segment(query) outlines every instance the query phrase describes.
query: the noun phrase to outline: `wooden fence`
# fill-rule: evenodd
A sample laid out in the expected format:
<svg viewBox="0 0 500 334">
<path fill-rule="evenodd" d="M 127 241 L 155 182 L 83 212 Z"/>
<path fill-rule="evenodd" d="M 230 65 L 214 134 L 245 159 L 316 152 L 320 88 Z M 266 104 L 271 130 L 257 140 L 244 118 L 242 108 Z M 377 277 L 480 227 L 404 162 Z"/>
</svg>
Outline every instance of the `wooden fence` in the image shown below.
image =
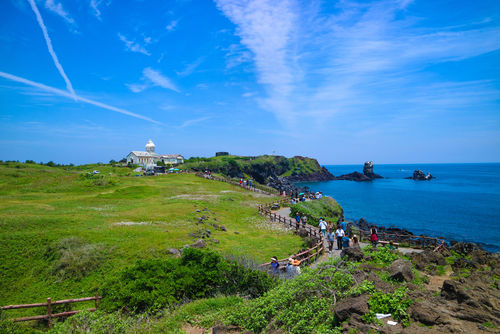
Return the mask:
<svg viewBox="0 0 500 334">
<path fill-rule="evenodd" d="M 75 314 L 79 312 L 79 310 L 62 312 L 58 313 L 52 313 L 52 307 L 55 305 L 68 304 L 78 302 L 92 301 L 93 299 L 95 302 L 95 308 L 91 308 L 86 310 L 93 312 L 98 308 L 98 300 L 102 298 L 101 296 L 96 296 L 92 297 L 87 297 L 83 298 L 62 300 L 56 301 L 52 301 L 51 298 L 47 298 L 47 302 L 45 303 L 26 304 L 2 306 L 0 309 L 2 311 L 7 310 L 27 308 L 43 307 L 47 307 L 47 314 L 43 315 L 25 317 L 12 319 L 12 320 L 17 322 L 35 320 L 47 320 L 49 328 L 50 327 L 52 318 L 55 318 L 69 316 Z"/>
<path fill-rule="evenodd" d="M 383 230 L 377 230 L 378 240 L 383 241 L 392 241 L 401 244 L 411 248 L 417 248 L 421 249 L 428 248 L 434 248 L 440 245 L 444 241 L 441 238 L 429 237 L 421 235 L 420 236 L 414 235 L 404 234 L 390 233 Z M 365 230 L 358 227 L 360 239 L 361 240 L 369 241 L 371 236 L 370 230 Z"/>
<path fill-rule="evenodd" d="M 322 234 L 320 233 L 319 229 L 308 224 L 298 223 L 293 219 L 279 215 L 271 211 L 272 204 L 279 204 L 280 206 L 288 203 L 288 199 L 281 199 L 281 200 L 258 206 L 259 214 L 267 217 L 272 221 L 277 221 L 297 231 L 301 229 L 305 230 L 308 236 L 314 239 L 319 239 L 319 241 L 311 248 L 290 256 L 301 261 L 301 265 L 307 265 L 315 261 L 325 250 Z M 288 262 L 288 258 L 284 259 L 279 259 L 280 266 L 285 264 Z M 270 262 L 259 265 L 262 267 L 269 267 Z"/>
<path fill-rule="evenodd" d="M 195 173 L 196 176 L 208 179 L 227 183 L 235 185 L 243 188 L 247 190 L 264 194 L 271 196 L 276 196 L 278 195 L 278 191 L 274 192 L 271 192 L 267 190 L 261 189 L 258 187 L 261 185 L 256 184 L 252 187 L 241 184 L 238 182 L 223 177 L 212 175 L 208 175 L 201 173 Z"/>
</svg>

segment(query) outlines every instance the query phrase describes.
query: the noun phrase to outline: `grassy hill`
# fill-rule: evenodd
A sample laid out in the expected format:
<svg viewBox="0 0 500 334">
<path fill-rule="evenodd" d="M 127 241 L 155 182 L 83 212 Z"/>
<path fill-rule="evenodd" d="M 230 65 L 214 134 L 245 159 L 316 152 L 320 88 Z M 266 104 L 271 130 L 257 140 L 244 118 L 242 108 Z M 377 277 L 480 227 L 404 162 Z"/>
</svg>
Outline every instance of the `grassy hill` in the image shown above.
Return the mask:
<svg viewBox="0 0 500 334">
<path fill-rule="evenodd" d="M 312 180 L 319 177 L 328 178 L 330 174 L 320 166 L 316 159 L 304 157 L 296 156 L 292 158 L 288 158 L 281 156 L 264 155 L 254 157 L 232 156 L 222 156 L 207 158 L 192 158 L 187 160 L 180 168 L 196 170 L 198 171 L 209 170 L 226 175 L 230 177 L 251 177 L 260 183 L 266 183 L 267 178 L 271 176 L 277 176 L 291 178 L 301 177 L 307 179 L 308 177 Z"/>
<path fill-rule="evenodd" d="M 93 165 L 70 167 L 48 167 L 35 164 L 1 163 L 0 168 L 0 267 L 0 305 L 39 302 L 50 296 L 54 299 L 76 298 L 91 295 L 107 279 L 139 259 L 170 257 L 169 249 L 193 243 L 197 238 L 187 234 L 197 234 L 202 229 L 211 229 L 211 238 L 219 242 L 208 242 L 208 247 L 221 253 L 247 257 L 262 263 L 272 256 L 284 257 L 302 247 L 302 241 L 299 237 L 273 226 L 257 214 L 256 204 L 272 201 L 272 197 L 246 191 L 225 183 L 206 180 L 191 174 L 174 174 L 152 177 L 136 177 L 130 168 Z M 224 225 L 228 231 L 213 228 L 212 224 Z M 201 215 L 206 215 L 205 224 L 197 224 Z M 87 174 L 98 169 L 100 174 Z"/>
</svg>

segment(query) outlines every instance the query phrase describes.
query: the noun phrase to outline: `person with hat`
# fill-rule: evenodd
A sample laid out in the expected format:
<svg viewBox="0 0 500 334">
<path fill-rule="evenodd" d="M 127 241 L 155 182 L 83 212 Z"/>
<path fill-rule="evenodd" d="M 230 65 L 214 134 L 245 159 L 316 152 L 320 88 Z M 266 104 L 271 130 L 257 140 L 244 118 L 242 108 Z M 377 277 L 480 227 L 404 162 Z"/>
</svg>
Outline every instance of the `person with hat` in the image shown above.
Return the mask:
<svg viewBox="0 0 500 334">
<path fill-rule="evenodd" d="M 280 265 L 276 256 L 273 256 L 271 259 L 271 272 L 274 274 L 279 275 L 280 271 Z"/>
<path fill-rule="evenodd" d="M 300 274 L 300 269 L 299 264 L 300 266 L 300 261 L 292 258 L 291 256 L 288 260 L 288 263 L 286 267 L 286 270 L 288 278 L 292 278 Z"/>
</svg>

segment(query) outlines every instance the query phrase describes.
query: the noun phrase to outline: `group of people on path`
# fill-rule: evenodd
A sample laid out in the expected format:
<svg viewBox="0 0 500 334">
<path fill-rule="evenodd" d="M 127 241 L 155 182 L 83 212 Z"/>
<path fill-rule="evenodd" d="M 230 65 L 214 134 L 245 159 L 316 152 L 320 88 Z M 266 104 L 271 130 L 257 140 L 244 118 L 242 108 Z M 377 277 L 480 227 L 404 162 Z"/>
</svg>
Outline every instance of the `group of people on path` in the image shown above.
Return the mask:
<svg viewBox="0 0 500 334">
<path fill-rule="evenodd" d="M 246 179 L 240 178 L 239 184 L 243 187 L 254 188 L 255 186 L 253 179 Z"/>
<path fill-rule="evenodd" d="M 333 250 L 333 247 L 336 241 L 337 250 L 341 250 L 344 248 L 355 247 L 359 247 L 359 240 L 357 236 L 353 234 L 347 223 L 344 219 L 339 219 L 334 232 L 333 224 L 328 222 L 321 217 L 319 221 L 319 226 L 322 236 L 327 239 L 328 245 L 328 251 L 330 254 Z"/>
<path fill-rule="evenodd" d="M 307 200 L 313 200 L 320 199 L 324 196 L 322 192 L 311 193 L 307 192 L 308 193 L 293 193 L 290 197 L 290 204 L 296 204 L 300 202 L 304 202 Z M 282 197 L 286 197 L 286 193 L 284 190 L 282 193 Z"/>
<path fill-rule="evenodd" d="M 300 266 L 301 262 L 297 259 L 290 257 L 288 260 L 288 262 L 284 268 L 284 272 L 286 276 L 286 278 L 292 278 L 300 274 L 301 272 Z M 282 274 L 282 268 L 280 267 L 280 263 L 278 262 L 278 258 L 275 256 L 271 258 L 271 272 L 276 275 L 278 275 Z"/>
</svg>

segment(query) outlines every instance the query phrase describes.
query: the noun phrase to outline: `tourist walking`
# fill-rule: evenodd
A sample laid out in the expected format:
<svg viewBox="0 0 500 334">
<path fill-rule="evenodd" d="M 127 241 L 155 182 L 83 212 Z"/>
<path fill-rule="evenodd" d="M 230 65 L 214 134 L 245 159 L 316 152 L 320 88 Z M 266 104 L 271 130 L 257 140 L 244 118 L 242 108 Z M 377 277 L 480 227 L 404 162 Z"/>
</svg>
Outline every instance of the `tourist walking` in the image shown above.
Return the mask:
<svg viewBox="0 0 500 334">
<path fill-rule="evenodd" d="M 344 231 L 345 234 L 347 234 L 347 224 L 345 220 L 341 219 L 340 222 L 341 227 Z"/>
<path fill-rule="evenodd" d="M 357 247 L 359 248 L 360 246 L 359 241 L 357 235 L 353 235 L 352 242 L 352 247 Z"/>
<path fill-rule="evenodd" d="M 342 249 L 342 238 L 343 238 L 345 234 L 343 229 L 342 229 L 340 225 L 338 225 L 337 228 L 336 232 L 335 232 L 337 240 L 337 249 L 340 250 Z"/>
<path fill-rule="evenodd" d="M 350 238 L 346 235 L 345 234 L 342 238 L 342 245 L 343 249 L 351 247 L 350 246 Z"/>
<path fill-rule="evenodd" d="M 299 225 L 301 221 L 301 216 L 299 212 L 296 212 L 295 219 L 297 223 L 297 225 Z"/>
<path fill-rule="evenodd" d="M 326 236 L 327 222 L 321 218 L 320 217 L 319 226 L 321 233 L 323 236 L 324 237 Z"/>
<path fill-rule="evenodd" d="M 371 236 L 370 239 L 371 242 L 373 247 L 376 247 L 377 245 L 378 238 L 377 234 L 377 230 L 376 229 L 373 225 L 370 231 Z"/>
<path fill-rule="evenodd" d="M 279 275 L 280 273 L 280 265 L 276 256 L 275 256 L 271 258 L 271 272 L 274 274 Z"/>
<path fill-rule="evenodd" d="M 288 263 L 286 267 L 287 278 L 293 278 L 301 273 L 299 265 L 300 265 L 300 261 L 296 260 L 294 260 L 291 256 L 288 260 Z"/>
<path fill-rule="evenodd" d="M 333 246 L 335 239 L 335 233 L 334 233 L 332 228 L 329 228 L 327 235 L 328 247 L 329 252 L 332 252 Z"/>
</svg>

